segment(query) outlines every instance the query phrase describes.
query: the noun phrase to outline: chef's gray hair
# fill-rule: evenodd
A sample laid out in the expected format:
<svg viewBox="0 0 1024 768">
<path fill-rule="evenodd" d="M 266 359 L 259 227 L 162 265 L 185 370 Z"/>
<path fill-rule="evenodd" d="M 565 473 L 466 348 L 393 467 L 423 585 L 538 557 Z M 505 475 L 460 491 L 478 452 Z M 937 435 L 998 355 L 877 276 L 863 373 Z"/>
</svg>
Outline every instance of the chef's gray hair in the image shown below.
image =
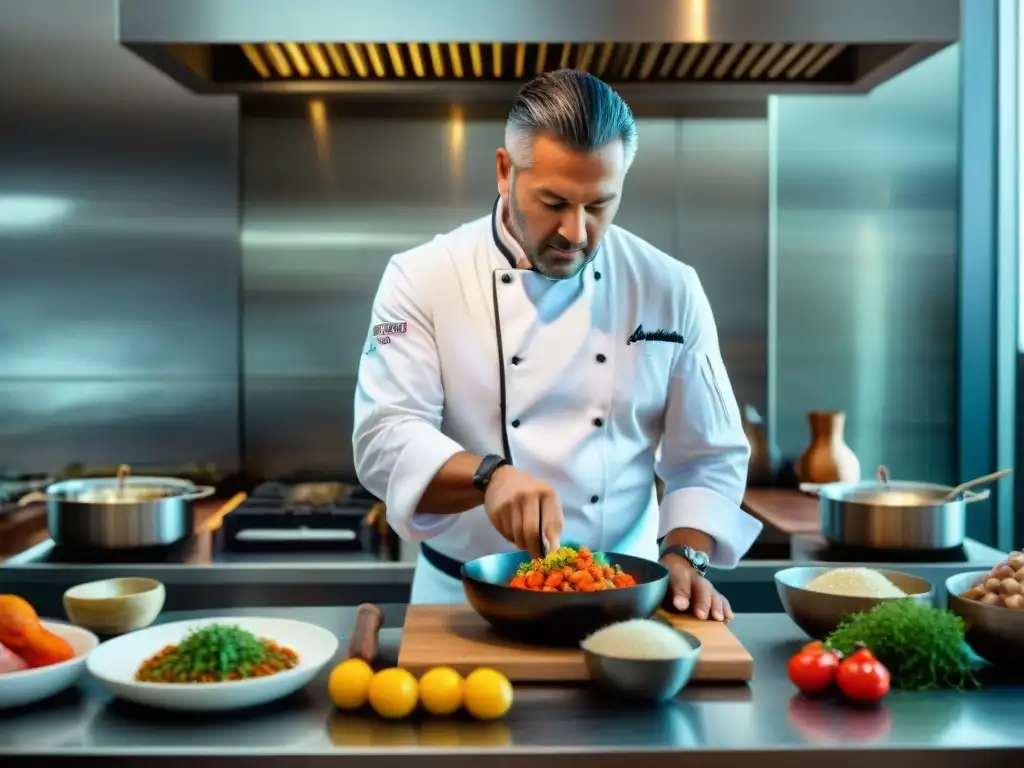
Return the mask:
<svg viewBox="0 0 1024 768">
<path fill-rule="evenodd" d="M 526 167 L 532 162 L 533 143 L 539 133 L 549 133 L 576 150 L 594 151 L 616 140 L 623 141 L 625 153 L 625 168 L 629 168 L 636 154 L 638 140 L 635 119 L 629 107 L 611 87 L 595 76 L 579 70 L 561 69 L 545 73 L 524 84 L 519 90 L 509 114 L 505 131 L 505 145 L 514 163 Z"/>
</svg>

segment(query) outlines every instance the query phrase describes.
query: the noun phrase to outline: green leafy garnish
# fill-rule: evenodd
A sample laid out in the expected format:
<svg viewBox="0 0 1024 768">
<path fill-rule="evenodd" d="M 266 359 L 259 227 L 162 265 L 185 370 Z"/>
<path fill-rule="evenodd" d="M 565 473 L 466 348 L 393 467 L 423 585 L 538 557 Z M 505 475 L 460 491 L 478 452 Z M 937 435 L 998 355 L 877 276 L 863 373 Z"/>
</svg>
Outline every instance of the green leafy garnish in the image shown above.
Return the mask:
<svg viewBox="0 0 1024 768">
<path fill-rule="evenodd" d="M 864 643 L 887 668 L 896 687 L 917 691 L 941 688 L 964 690 L 981 687 L 975 673 L 982 663 L 965 642 L 963 620 L 951 612 L 910 600 L 887 600 L 868 611 L 847 616 L 836 630 L 825 639 L 825 646 L 845 654 L 852 653 L 857 643 Z"/>
<path fill-rule="evenodd" d="M 221 681 L 259 676 L 261 672 L 293 666 L 294 654 L 256 636 L 240 627 L 214 624 L 191 630 L 181 643 L 165 650 L 143 663 L 137 675 L 137 679 L 159 682 L 193 682 L 205 680 Z"/>
</svg>

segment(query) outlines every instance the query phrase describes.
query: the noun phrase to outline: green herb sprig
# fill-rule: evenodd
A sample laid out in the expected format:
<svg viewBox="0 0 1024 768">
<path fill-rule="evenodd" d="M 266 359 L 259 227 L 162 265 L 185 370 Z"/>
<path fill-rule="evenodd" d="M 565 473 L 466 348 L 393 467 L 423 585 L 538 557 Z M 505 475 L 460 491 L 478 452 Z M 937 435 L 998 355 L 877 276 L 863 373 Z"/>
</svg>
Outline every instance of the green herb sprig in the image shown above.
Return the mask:
<svg viewBox="0 0 1024 768">
<path fill-rule="evenodd" d="M 911 600 L 887 600 L 868 611 L 847 616 L 836 630 L 825 639 L 825 646 L 845 654 L 852 652 L 858 642 L 864 643 L 889 670 L 895 687 L 917 691 L 941 688 L 965 690 L 981 687 L 975 673 L 979 661 L 965 641 L 963 620 L 953 613 Z"/>
<path fill-rule="evenodd" d="M 192 677 L 207 673 L 219 680 L 226 680 L 233 672 L 245 677 L 270 656 L 268 649 L 261 640 L 251 633 L 236 626 L 210 625 L 192 631 L 175 649 L 151 670 L 154 675 L 160 674 L 169 668 L 175 677 L 183 676 Z"/>
</svg>

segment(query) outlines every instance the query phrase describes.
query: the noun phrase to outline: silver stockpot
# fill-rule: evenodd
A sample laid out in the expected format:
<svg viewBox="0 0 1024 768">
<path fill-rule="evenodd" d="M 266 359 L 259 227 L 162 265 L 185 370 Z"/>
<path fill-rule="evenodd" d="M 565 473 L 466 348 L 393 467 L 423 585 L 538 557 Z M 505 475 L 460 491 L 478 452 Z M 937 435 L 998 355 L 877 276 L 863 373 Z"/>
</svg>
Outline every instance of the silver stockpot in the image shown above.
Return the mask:
<svg viewBox="0 0 1024 768">
<path fill-rule="evenodd" d="M 884 467 L 879 467 L 877 482 L 813 484 L 801 484 L 801 490 L 818 495 L 822 534 L 826 541 L 833 545 L 894 550 L 943 550 L 962 546 L 966 538 L 968 504 L 988 498 L 991 492 L 987 489 L 977 492 L 965 490 L 950 501 L 945 499 L 956 487 L 930 483 L 889 480 Z"/>
<path fill-rule="evenodd" d="M 214 495 L 215 489 L 210 486 L 198 486 L 187 480 L 174 478 L 135 476 L 124 478 L 82 478 L 65 480 L 49 485 L 39 499 L 46 504 L 49 533 L 55 544 L 66 547 L 89 549 L 120 549 L 168 545 L 192 535 L 194 528 L 193 502 Z"/>
</svg>

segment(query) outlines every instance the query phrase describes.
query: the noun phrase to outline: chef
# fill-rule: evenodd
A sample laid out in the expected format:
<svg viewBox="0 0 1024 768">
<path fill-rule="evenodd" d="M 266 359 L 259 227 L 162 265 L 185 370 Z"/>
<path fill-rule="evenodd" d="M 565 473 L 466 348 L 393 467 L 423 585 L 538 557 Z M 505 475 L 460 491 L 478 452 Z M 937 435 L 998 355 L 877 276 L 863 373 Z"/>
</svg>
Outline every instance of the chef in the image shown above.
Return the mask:
<svg viewBox="0 0 1024 768">
<path fill-rule="evenodd" d="M 704 619 L 729 620 L 732 608 L 706 577 L 707 565 L 731 569 L 757 538 L 762 525 L 740 509 L 750 450 L 722 358 L 711 308 L 695 270 L 612 223 L 621 201 L 624 179 L 637 150 L 637 130 L 631 110 L 611 87 L 589 73 L 558 69 L 524 84 L 511 107 L 502 147 L 496 151 L 497 197 L 490 214 L 390 259 L 381 279 L 358 372 L 353 445 L 357 477 L 370 492 L 385 501 L 389 523 L 402 538 L 421 543 L 411 603 L 464 602 L 459 570 L 463 562 L 492 553 L 523 549 L 538 555 L 565 542 L 659 560 L 671 570 L 670 605 Z M 654 475 L 664 481 L 664 496 L 659 505 Z"/>
</svg>

